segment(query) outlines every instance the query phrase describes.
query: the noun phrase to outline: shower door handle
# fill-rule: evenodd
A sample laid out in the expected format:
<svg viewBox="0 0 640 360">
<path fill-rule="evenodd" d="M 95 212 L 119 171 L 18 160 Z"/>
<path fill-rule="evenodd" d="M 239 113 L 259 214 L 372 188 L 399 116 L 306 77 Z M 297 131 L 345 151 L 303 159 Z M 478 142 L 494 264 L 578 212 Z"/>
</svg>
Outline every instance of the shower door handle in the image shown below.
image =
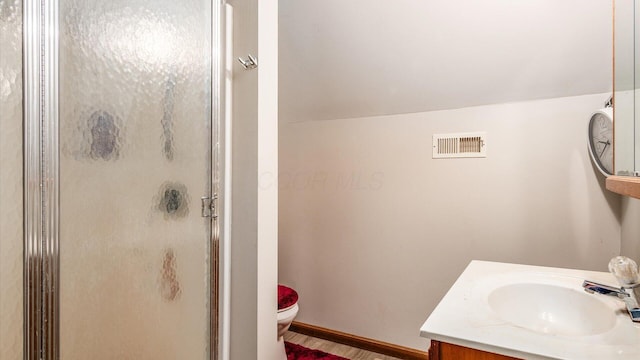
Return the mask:
<svg viewBox="0 0 640 360">
<path fill-rule="evenodd" d="M 218 197 L 217 194 L 213 194 L 213 196 L 211 197 L 202 197 L 201 200 L 201 216 L 203 217 L 207 217 L 215 219 L 217 219 L 216 208 L 216 201 Z"/>
</svg>

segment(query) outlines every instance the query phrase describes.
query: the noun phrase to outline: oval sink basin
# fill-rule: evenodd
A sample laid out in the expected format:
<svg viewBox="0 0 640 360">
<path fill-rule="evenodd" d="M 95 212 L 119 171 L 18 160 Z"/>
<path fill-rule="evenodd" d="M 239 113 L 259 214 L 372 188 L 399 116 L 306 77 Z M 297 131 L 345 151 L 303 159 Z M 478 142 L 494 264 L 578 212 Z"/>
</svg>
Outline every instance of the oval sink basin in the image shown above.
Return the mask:
<svg viewBox="0 0 640 360">
<path fill-rule="evenodd" d="M 528 283 L 506 285 L 495 289 L 489 295 L 488 301 L 491 308 L 503 320 L 517 326 L 541 333 L 555 335 L 580 336 L 592 335 L 605 332 L 614 327 L 616 321 L 615 312 L 600 301 L 594 295 L 555 285 Z"/>
</svg>

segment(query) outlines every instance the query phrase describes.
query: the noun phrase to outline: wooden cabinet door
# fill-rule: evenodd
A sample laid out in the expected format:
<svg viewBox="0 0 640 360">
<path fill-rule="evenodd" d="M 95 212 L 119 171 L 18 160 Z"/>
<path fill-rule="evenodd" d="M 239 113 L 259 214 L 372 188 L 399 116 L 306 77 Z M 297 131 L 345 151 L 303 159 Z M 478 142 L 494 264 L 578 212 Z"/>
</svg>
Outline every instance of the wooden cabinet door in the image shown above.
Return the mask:
<svg viewBox="0 0 640 360">
<path fill-rule="evenodd" d="M 507 356 L 483 351 L 433 340 L 432 339 L 429 351 L 429 360 L 517 360 L 517 358 Z"/>
</svg>

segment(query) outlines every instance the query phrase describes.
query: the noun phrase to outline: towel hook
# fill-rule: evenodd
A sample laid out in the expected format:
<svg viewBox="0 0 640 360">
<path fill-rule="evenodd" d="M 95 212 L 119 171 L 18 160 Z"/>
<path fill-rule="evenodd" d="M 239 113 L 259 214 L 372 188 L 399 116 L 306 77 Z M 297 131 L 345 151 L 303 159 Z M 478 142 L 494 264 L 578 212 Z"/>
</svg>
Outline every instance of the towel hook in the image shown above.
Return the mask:
<svg viewBox="0 0 640 360">
<path fill-rule="evenodd" d="M 242 57 L 239 57 L 238 60 L 245 70 L 249 70 L 254 69 L 258 66 L 257 61 L 257 60 L 253 55 L 249 54 L 247 59 L 243 59 Z"/>
</svg>

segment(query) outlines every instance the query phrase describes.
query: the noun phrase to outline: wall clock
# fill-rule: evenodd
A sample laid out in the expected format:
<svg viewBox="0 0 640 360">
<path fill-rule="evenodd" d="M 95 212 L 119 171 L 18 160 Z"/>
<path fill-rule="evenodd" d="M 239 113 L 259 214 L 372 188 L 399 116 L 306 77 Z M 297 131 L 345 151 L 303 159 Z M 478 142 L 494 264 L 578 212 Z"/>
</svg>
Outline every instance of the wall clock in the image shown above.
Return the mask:
<svg viewBox="0 0 640 360">
<path fill-rule="evenodd" d="M 600 172 L 606 177 L 612 175 L 614 170 L 613 165 L 613 110 L 611 106 L 597 111 L 591 116 L 588 127 L 588 140 L 590 157 Z"/>
</svg>

